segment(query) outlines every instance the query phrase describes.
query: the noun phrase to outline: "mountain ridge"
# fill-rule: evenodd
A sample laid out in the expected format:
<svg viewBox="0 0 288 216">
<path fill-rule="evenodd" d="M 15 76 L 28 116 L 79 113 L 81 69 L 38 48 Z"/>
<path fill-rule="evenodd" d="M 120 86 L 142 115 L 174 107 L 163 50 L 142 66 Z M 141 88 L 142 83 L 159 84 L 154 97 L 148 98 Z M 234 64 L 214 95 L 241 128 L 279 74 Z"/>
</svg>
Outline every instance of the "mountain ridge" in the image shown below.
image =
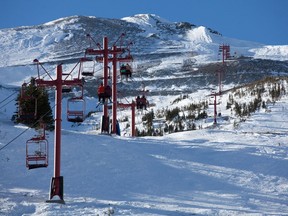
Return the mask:
<svg viewBox="0 0 288 216">
<path fill-rule="evenodd" d="M 132 64 L 134 71 L 133 82 L 128 85 L 120 83 L 119 88 L 138 89 L 142 84 L 158 91 L 170 91 L 173 86 L 186 91 L 193 89 L 206 88 L 207 82 L 216 84 L 215 80 L 215 72 L 221 63 L 219 53 L 219 46 L 223 44 L 230 44 L 231 54 L 235 58 L 227 62 L 229 73 L 225 73 L 224 81 L 238 83 L 252 81 L 271 75 L 274 71 L 286 74 L 288 70 L 288 45 L 273 46 L 226 37 L 215 30 L 205 27 L 186 22 L 171 22 L 153 14 L 139 14 L 134 16 L 117 19 L 80 16 L 73 16 L 57 19 L 40 25 L 27 27 L 20 27 L 9 29 L 0 29 L 0 74 L 5 80 L 5 85 L 20 86 L 23 81 L 29 82 L 31 76 L 35 76 L 36 70 L 32 63 L 33 59 L 37 59 L 46 65 L 53 76 L 56 65 L 61 63 L 65 66 L 64 70 L 71 70 L 80 57 L 84 56 L 85 49 L 91 46 L 97 50 L 95 43 L 90 43 L 85 35 L 90 34 L 95 42 L 102 44 L 104 35 L 108 37 L 110 46 L 118 39 L 121 34 L 125 32 L 125 37 L 121 46 L 125 46 L 129 43 L 134 42 L 130 49 L 134 60 Z M 102 75 L 101 64 L 97 64 L 94 84 Z M 246 72 L 242 77 L 247 76 L 247 79 L 235 79 L 235 74 Z"/>
<path fill-rule="evenodd" d="M 173 22 L 167 21 L 156 15 L 146 14 L 139 14 L 134 16 L 117 19 L 104 18 L 81 16 L 72 16 L 62 18 L 45 23 L 41 25 L 20 27 L 8 29 L 0 29 L 0 47 L 2 51 L 0 53 L 1 58 L 0 63 L 0 67 L 17 65 L 30 64 L 33 59 L 37 58 L 43 61 L 49 62 L 64 56 L 80 57 L 89 44 L 85 37 L 88 32 L 95 40 L 101 42 L 103 37 L 107 36 L 110 42 L 116 41 L 120 34 L 124 32 L 126 36 L 125 40 L 135 42 L 131 50 L 135 54 L 160 53 L 182 52 L 183 53 L 191 51 L 199 52 L 199 54 L 209 55 L 208 61 L 215 61 L 217 56 L 217 50 L 219 44 L 226 43 L 230 44 L 232 50 L 240 55 L 251 56 L 257 52 L 258 48 L 262 48 L 261 53 L 263 58 L 270 58 L 275 53 L 279 56 L 284 53 L 281 60 L 288 60 L 288 46 L 267 46 L 253 42 L 254 43 L 236 39 L 229 39 L 218 32 L 209 28 L 185 22 Z M 202 50 L 206 50 L 203 54 Z M 250 49 L 254 50 L 252 53 Z M 273 48 L 275 52 L 272 52 Z"/>
</svg>

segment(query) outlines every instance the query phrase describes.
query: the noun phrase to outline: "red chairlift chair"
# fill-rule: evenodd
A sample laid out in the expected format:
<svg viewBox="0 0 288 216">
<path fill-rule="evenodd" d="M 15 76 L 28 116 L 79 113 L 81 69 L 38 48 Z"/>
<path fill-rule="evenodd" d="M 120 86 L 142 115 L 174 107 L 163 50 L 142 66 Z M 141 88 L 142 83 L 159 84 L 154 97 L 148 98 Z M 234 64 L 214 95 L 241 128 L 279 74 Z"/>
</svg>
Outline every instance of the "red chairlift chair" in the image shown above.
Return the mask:
<svg viewBox="0 0 288 216">
<path fill-rule="evenodd" d="M 29 169 L 41 168 L 49 166 L 48 165 L 48 142 L 46 138 L 45 137 L 45 129 L 43 129 L 44 131 L 42 135 L 29 139 L 26 143 L 26 167 Z"/>
<path fill-rule="evenodd" d="M 71 86 L 67 86 L 63 85 L 62 88 L 62 93 L 70 93 L 72 90 Z"/>
<path fill-rule="evenodd" d="M 85 118 L 85 113 L 86 105 L 85 101 L 83 97 L 83 87 L 82 85 L 78 85 L 79 88 L 80 86 L 80 94 L 74 93 L 77 94 L 73 97 L 68 99 L 67 102 L 67 121 L 72 122 L 83 122 Z M 75 89 L 77 88 L 76 86 Z"/>
<path fill-rule="evenodd" d="M 67 121 L 72 122 L 83 122 L 85 118 L 85 100 L 82 98 L 84 97 L 75 97 L 68 99 L 67 104 Z"/>
</svg>

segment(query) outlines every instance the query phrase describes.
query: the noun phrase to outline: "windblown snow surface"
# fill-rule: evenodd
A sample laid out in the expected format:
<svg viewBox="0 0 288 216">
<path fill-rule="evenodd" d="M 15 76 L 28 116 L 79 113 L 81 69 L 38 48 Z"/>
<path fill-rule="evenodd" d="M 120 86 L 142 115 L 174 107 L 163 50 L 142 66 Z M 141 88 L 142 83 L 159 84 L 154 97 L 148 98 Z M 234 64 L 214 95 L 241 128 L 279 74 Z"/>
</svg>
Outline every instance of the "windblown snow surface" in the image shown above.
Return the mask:
<svg viewBox="0 0 288 216">
<path fill-rule="evenodd" d="M 176 133 L 159 137 L 132 138 L 128 136 L 117 137 L 102 135 L 95 129 L 95 125 L 86 123 L 78 127 L 66 121 L 63 113 L 61 176 L 64 175 L 64 195 L 65 205 L 46 203 L 49 194 L 50 180 L 53 175 L 53 132 L 48 133 L 50 155 L 48 168 L 27 170 L 25 166 L 25 143 L 37 133 L 31 129 L 12 142 L 16 136 L 26 130 L 26 126 L 16 125 L 10 122 L 11 115 L 15 109 L 13 103 L 3 107 L 3 102 L 0 112 L 0 147 L 11 143 L 0 152 L 0 215 L 76 215 L 145 215 L 150 216 L 179 215 L 288 215 L 288 177 L 287 162 L 288 100 L 287 96 L 280 101 L 268 107 L 271 112 L 257 112 L 237 127 L 233 127 L 233 121 L 224 121 L 218 120 L 218 125 L 215 129 L 210 127 L 212 120 L 203 122 L 203 129 L 195 131 Z M 14 94 L 12 90 L 1 88 L 1 101 L 9 95 Z M 167 100 L 158 97 L 159 103 L 168 104 Z M 204 92 L 194 93 L 193 98 L 200 97 Z"/>
</svg>

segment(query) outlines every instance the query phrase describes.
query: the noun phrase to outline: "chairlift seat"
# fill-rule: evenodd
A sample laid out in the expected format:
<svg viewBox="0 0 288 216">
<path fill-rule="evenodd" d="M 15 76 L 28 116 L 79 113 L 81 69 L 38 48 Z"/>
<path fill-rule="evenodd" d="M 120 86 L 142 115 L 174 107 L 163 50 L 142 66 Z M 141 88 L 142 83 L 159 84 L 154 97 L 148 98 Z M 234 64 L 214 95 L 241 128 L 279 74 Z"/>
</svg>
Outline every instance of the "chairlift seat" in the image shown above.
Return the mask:
<svg viewBox="0 0 288 216">
<path fill-rule="evenodd" d="M 71 87 L 62 87 L 62 93 L 69 93 L 73 90 L 72 89 Z"/>
<path fill-rule="evenodd" d="M 72 98 L 68 99 L 67 104 L 67 121 L 72 122 L 82 122 L 84 121 L 85 105 L 85 100 L 81 97 L 74 97 L 76 98 Z M 76 109 L 72 109 L 71 106 L 73 103 L 78 104 L 78 108 L 77 106 Z"/>
<path fill-rule="evenodd" d="M 68 111 L 67 114 L 67 120 L 70 122 L 83 122 L 84 120 L 84 112 L 82 111 Z"/>
<path fill-rule="evenodd" d="M 83 71 L 82 74 L 82 76 L 93 76 L 94 74 L 94 72 L 87 71 Z"/>
<path fill-rule="evenodd" d="M 48 166 L 48 142 L 45 138 L 41 137 L 37 137 L 31 139 L 26 142 L 26 166 L 28 169 L 32 169 L 46 167 Z"/>
<path fill-rule="evenodd" d="M 49 165 L 45 164 L 29 164 L 27 168 L 30 170 L 31 169 L 41 168 L 45 168 Z"/>
</svg>

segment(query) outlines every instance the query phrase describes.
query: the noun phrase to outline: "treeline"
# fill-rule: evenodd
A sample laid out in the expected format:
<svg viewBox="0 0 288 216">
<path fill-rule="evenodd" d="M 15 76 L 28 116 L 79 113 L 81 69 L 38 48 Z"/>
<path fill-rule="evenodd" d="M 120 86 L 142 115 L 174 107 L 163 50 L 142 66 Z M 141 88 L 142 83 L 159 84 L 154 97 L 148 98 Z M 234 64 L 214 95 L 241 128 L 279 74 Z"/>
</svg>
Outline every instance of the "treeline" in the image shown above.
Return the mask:
<svg viewBox="0 0 288 216">
<path fill-rule="evenodd" d="M 161 110 L 151 111 L 143 115 L 142 119 L 143 125 L 143 129 L 136 129 L 136 136 L 161 136 L 165 133 L 173 133 L 183 131 L 201 129 L 201 124 L 196 125 L 196 121 L 207 118 L 208 101 L 203 101 L 198 103 L 191 103 L 182 107 L 166 108 L 162 108 Z M 262 109 L 267 109 L 268 104 L 272 104 L 281 99 L 282 95 L 286 95 L 288 78 L 284 77 L 267 77 L 267 78 L 233 90 L 229 95 L 227 100 L 226 109 L 231 109 L 231 115 L 239 116 L 242 121 L 253 113 Z M 170 103 L 174 105 L 185 99 L 189 99 L 189 94 L 180 96 Z M 157 121 L 159 126 L 155 126 Z"/>
<path fill-rule="evenodd" d="M 226 109 L 231 109 L 233 105 L 233 110 L 236 116 L 242 117 L 249 116 L 253 113 L 260 110 L 260 108 L 267 109 L 267 104 L 274 103 L 278 100 L 280 100 L 283 95 L 286 95 L 286 91 L 285 84 L 280 81 L 274 80 L 271 78 L 266 78 L 265 81 L 269 80 L 271 82 L 257 82 L 246 89 L 243 88 L 234 92 L 234 94 L 230 94 L 227 102 Z M 262 98 L 266 97 L 266 101 Z M 275 81 L 272 84 L 271 81 Z M 245 99 L 245 101 L 242 100 Z"/>
<path fill-rule="evenodd" d="M 181 107 L 177 107 L 169 109 L 169 108 L 157 110 L 155 115 L 153 110 L 143 115 L 142 119 L 143 125 L 145 129 L 140 130 L 136 128 L 136 136 L 161 136 L 165 133 L 173 133 L 183 131 L 192 130 L 196 130 L 196 126 L 195 121 L 197 120 L 204 119 L 208 117 L 206 110 L 208 107 L 208 101 L 197 103 L 191 103 L 188 105 Z M 152 121 L 156 118 L 161 119 L 166 123 L 162 123 L 160 127 L 155 127 Z M 185 96 L 181 96 L 172 102 L 172 104 L 176 103 L 176 102 L 187 98 L 189 96 L 183 95 Z"/>
</svg>

